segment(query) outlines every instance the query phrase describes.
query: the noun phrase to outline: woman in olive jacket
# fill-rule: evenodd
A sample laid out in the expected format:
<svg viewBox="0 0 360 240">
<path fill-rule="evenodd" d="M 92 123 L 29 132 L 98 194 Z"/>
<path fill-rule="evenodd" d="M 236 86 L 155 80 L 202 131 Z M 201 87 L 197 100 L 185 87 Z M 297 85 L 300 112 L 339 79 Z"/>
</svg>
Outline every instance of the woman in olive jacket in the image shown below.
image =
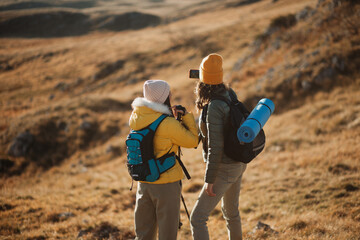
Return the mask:
<svg viewBox="0 0 360 240">
<path fill-rule="evenodd" d="M 135 211 L 135 227 L 136 239 L 140 240 L 151 240 L 156 238 L 157 232 L 160 240 L 176 240 L 179 225 L 180 209 L 180 200 L 181 190 L 180 181 L 183 177 L 183 173 L 180 165 L 176 160 L 176 164 L 172 168 L 161 174 L 159 179 L 154 182 L 139 182 L 137 187 Z M 174 152 L 177 153 L 179 147 L 195 148 L 198 144 L 198 132 L 194 117 L 192 113 L 182 112 L 183 115 L 181 123 L 174 118 L 172 112 L 170 105 L 170 88 L 167 82 L 160 80 L 149 80 L 144 83 L 143 91 L 144 93 L 144 98 L 136 98 L 132 104 L 133 110 L 129 122 L 131 129 L 135 130 L 139 130 L 149 125 L 163 114 L 169 115 L 160 124 L 155 133 L 154 140 L 154 152 L 156 159 L 168 153 Z M 173 110 L 176 117 L 178 110 Z"/>
<path fill-rule="evenodd" d="M 196 88 L 196 92 L 197 96 L 196 105 L 199 110 L 203 110 L 204 106 L 208 103 L 207 112 L 204 118 L 200 117 L 199 123 L 201 133 L 203 137 L 203 158 L 206 163 L 205 182 L 202 190 L 191 214 L 191 227 L 194 240 L 204 240 L 209 239 L 209 235 L 207 225 L 208 218 L 211 212 L 216 206 L 221 199 L 222 201 L 222 212 L 225 219 L 228 231 L 229 239 L 242 239 L 242 233 L 240 216 L 238 207 L 239 203 L 240 188 L 242 176 L 246 168 L 246 164 L 239 162 L 235 162 L 224 154 L 224 129 L 228 123 L 230 107 L 223 101 L 214 98 L 221 96 L 230 99 L 229 91 L 234 91 L 223 84 L 222 56 L 215 54 L 211 54 L 204 58 L 200 66 L 200 80 Z M 201 111 L 201 115 L 205 114 Z"/>
</svg>

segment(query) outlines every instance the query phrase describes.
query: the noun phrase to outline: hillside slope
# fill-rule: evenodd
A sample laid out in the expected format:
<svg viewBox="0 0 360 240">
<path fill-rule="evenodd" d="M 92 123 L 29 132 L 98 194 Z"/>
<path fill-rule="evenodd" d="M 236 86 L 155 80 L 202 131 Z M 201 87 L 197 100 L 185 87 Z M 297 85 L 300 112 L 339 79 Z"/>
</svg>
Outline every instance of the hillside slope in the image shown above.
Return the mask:
<svg viewBox="0 0 360 240">
<path fill-rule="evenodd" d="M 202 58 L 213 51 L 223 55 L 225 77 L 250 109 L 261 97 L 272 98 L 276 105 L 276 114 L 271 117 L 265 128 L 267 144 L 264 152 L 248 166 L 243 181 L 240 202 L 244 239 L 357 239 L 360 234 L 360 171 L 360 64 L 359 5 L 356 1 L 324 0 L 314 1 L 277 0 L 244 1 L 207 1 L 213 8 L 194 4 L 171 9 L 179 18 L 155 27 L 119 32 L 93 32 L 82 35 L 58 38 L 0 38 L 0 225 L 1 239 L 130 239 L 134 237 L 133 215 L 136 189 L 129 191 L 131 180 L 127 173 L 124 140 L 129 130 L 127 121 L 131 110 L 130 104 L 135 97 L 141 95 L 143 81 L 150 78 L 167 80 L 171 84 L 174 104 L 181 104 L 194 111 L 194 80 L 187 77 L 188 70 L 199 66 Z M 197 150 L 185 149 L 183 159 L 192 177 L 191 181 L 184 181 L 183 192 L 188 208 L 192 209 L 203 183 L 204 166 L 200 146 Z M 208 221 L 212 239 L 227 239 L 226 226 L 218 205 Z M 188 220 L 182 207 L 181 219 L 184 224 L 179 233 L 179 239 L 189 239 L 191 234 Z M 183 9 L 194 9 L 194 14 L 184 15 Z"/>
</svg>

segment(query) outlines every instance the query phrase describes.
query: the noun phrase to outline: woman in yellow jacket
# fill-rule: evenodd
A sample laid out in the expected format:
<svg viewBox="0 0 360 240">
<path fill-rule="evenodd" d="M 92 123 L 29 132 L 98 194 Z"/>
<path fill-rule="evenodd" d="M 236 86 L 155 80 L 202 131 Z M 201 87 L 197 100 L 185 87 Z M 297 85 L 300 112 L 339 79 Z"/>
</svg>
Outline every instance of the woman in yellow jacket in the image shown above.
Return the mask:
<svg viewBox="0 0 360 240">
<path fill-rule="evenodd" d="M 198 132 L 193 113 L 183 112 L 182 124 L 173 117 L 177 115 L 177 110 L 170 105 L 170 88 L 167 82 L 160 80 L 149 80 L 144 83 L 143 90 L 144 97 L 135 99 L 132 104 L 133 110 L 129 122 L 130 128 L 134 130 L 139 130 L 149 125 L 163 114 L 169 115 L 160 124 L 155 133 L 154 140 L 154 152 L 156 159 L 170 152 L 177 153 L 178 147 L 195 148 L 198 144 Z M 139 182 L 137 187 L 135 213 L 135 227 L 136 239 L 155 239 L 159 230 L 159 240 L 176 240 L 180 215 L 180 204 L 181 188 L 180 181 L 183 177 L 183 172 L 180 165 L 176 160 L 176 164 L 172 168 L 161 174 L 159 179 L 154 182 Z"/>
</svg>

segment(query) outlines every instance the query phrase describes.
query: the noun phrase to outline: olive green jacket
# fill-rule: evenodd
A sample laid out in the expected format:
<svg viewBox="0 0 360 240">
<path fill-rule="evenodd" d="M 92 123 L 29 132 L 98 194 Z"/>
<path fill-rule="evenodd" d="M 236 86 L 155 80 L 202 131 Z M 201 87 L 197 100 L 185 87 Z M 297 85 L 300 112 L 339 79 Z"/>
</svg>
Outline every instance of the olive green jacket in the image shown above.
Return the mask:
<svg viewBox="0 0 360 240">
<path fill-rule="evenodd" d="M 220 100 L 215 99 L 211 100 L 208 106 L 206 118 L 206 122 L 205 123 L 200 116 L 199 122 L 199 126 L 202 137 L 203 147 L 203 158 L 206 163 L 206 167 L 205 182 L 210 183 L 214 183 L 219 167 L 219 163 L 239 163 L 224 155 L 224 129 L 229 121 L 229 116 L 230 108 L 225 102 Z M 224 96 L 230 100 L 231 100 L 228 91 L 223 91 L 218 93 L 218 95 Z M 234 91 L 231 88 L 230 91 Z M 203 112 L 201 112 L 202 117 Z"/>
</svg>

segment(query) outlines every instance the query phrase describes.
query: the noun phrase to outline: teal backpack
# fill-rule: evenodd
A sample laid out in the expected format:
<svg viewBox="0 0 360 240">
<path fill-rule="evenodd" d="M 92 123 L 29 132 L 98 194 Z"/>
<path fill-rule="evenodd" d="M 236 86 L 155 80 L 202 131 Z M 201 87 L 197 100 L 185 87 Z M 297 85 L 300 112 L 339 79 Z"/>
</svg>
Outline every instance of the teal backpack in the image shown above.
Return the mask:
<svg viewBox="0 0 360 240">
<path fill-rule="evenodd" d="M 140 130 L 132 130 L 128 136 L 126 141 L 127 153 L 127 165 L 128 171 L 133 180 L 138 181 L 154 182 L 154 181 L 158 180 L 161 174 L 171 168 L 175 165 L 177 159 L 188 179 L 191 178 L 190 177 L 179 157 L 173 152 L 172 153 L 168 153 L 157 159 L 155 158 L 154 151 L 154 145 L 153 140 L 156 130 L 160 124 L 168 115 L 163 114 L 161 116 L 148 126 Z"/>
</svg>

